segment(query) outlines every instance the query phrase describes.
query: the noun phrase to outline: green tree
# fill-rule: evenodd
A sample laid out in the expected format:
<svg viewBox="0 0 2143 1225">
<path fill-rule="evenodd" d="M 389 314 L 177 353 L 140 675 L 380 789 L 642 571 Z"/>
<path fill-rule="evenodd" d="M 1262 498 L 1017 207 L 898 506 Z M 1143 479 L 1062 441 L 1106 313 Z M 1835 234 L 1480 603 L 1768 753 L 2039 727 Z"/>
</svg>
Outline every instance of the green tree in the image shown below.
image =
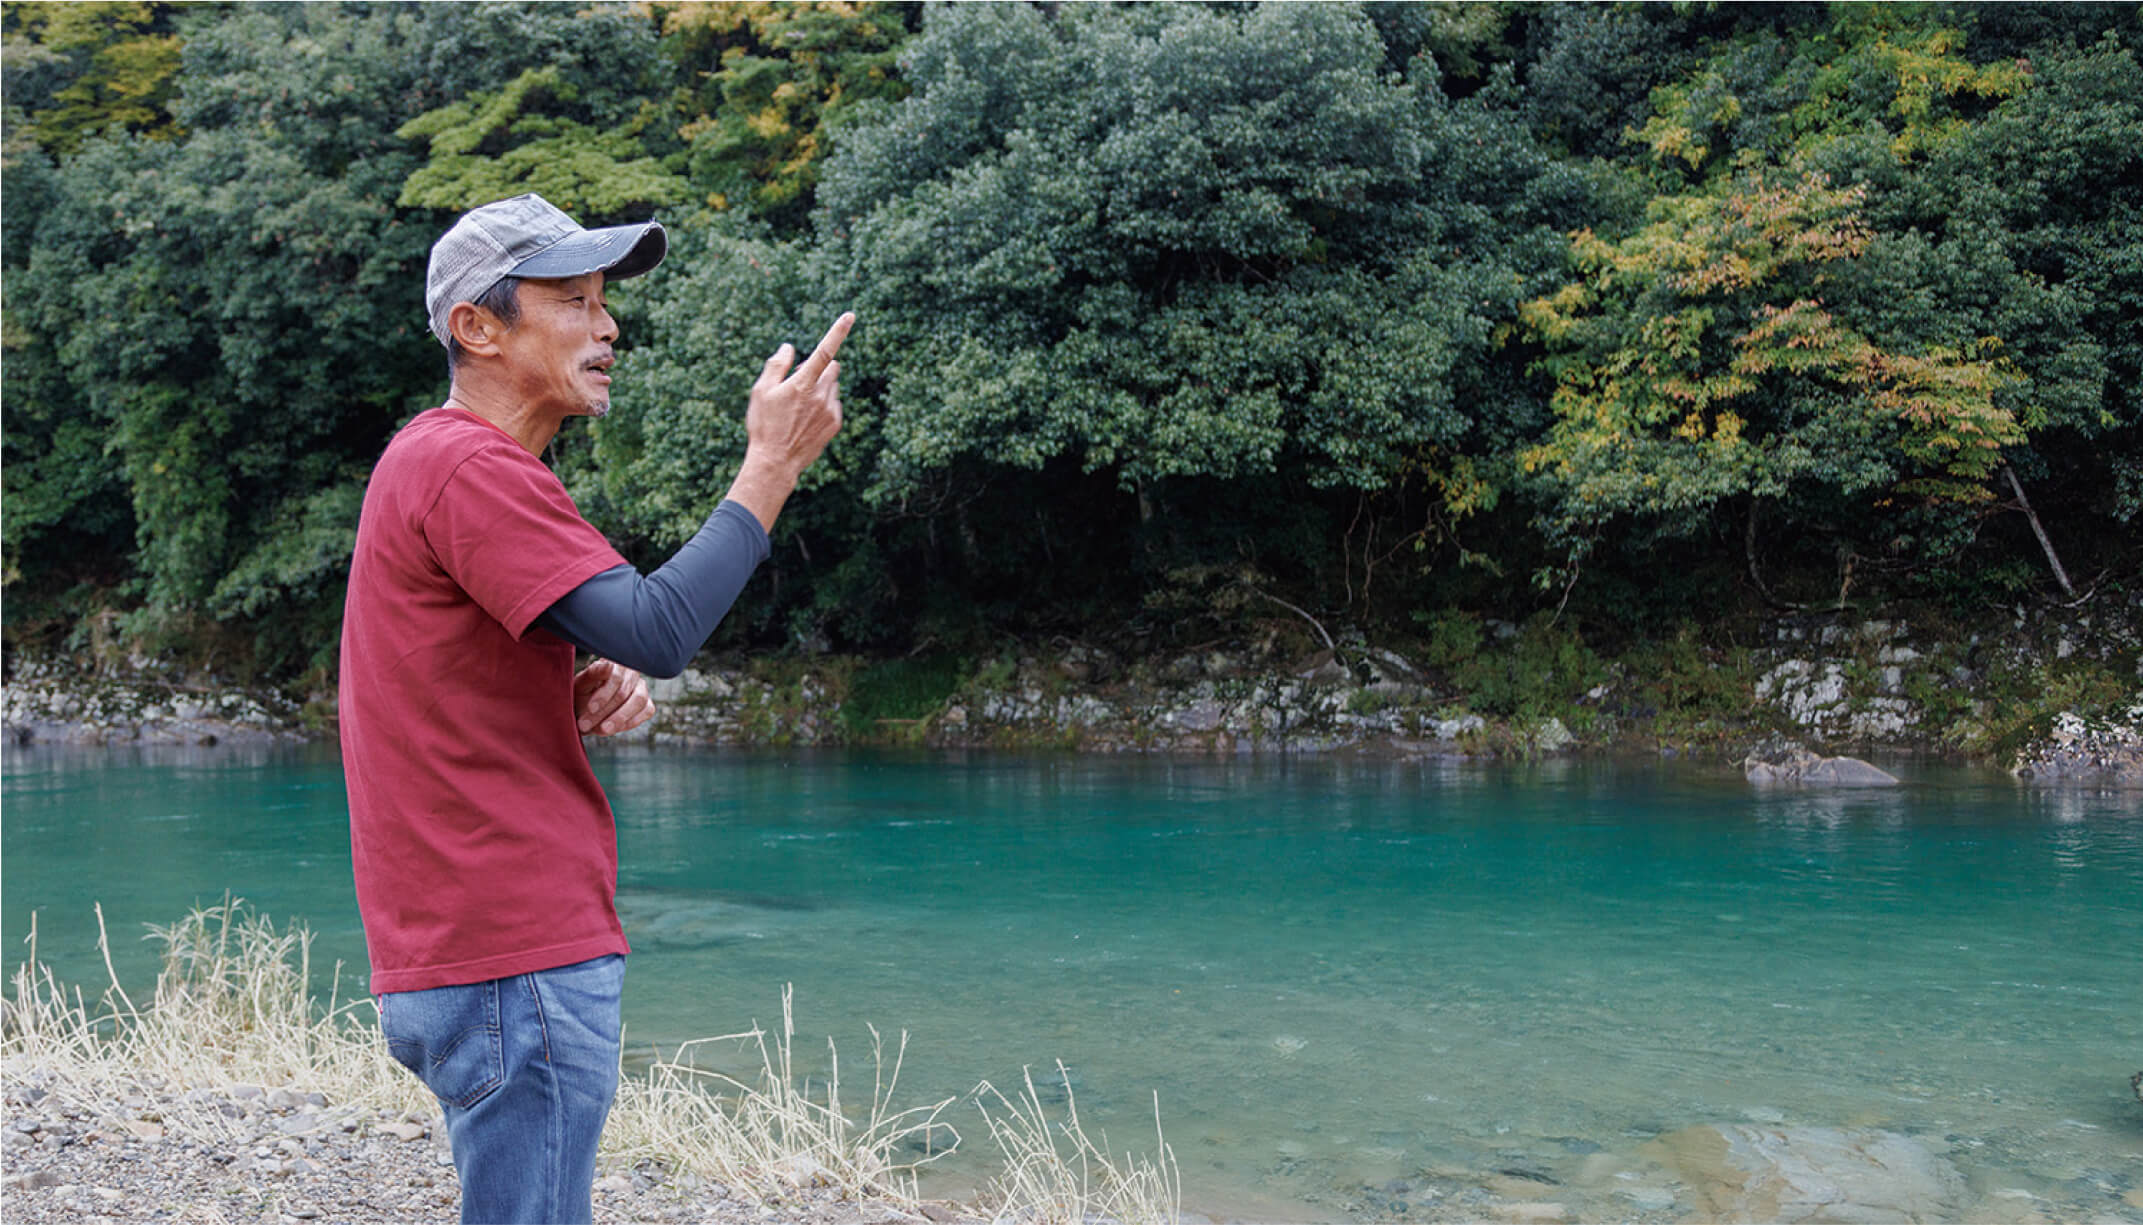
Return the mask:
<svg viewBox="0 0 2143 1225">
<path fill-rule="evenodd" d="M 457 212 L 531 191 L 572 214 L 596 223 L 683 199 L 686 183 L 648 152 L 641 135 L 658 114 L 650 105 L 618 127 L 604 127 L 547 111 L 570 108 L 582 93 L 554 64 L 527 70 L 499 91 L 440 107 L 404 124 L 396 134 L 404 139 L 426 139 L 431 159 L 410 176 L 398 200 L 401 205 Z"/>
<path fill-rule="evenodd" d="M 914 96 L 883 122 L 856 126 L 821 187 L 820 237 L 873 326 L 867 350 L 885 372 L 880 496 L 896 496 L 930 473 L 972 459 L 1034 469 L 1062 455 L 1127 487 L 1182 476 L 1230 477 L 1297 468 L 1317 484 L 1377 488 L 1421 447 L 1454 441 L 1472 426 L 1454 401 L 1453 371 L 1481 350 L 1524 282 L 1527 226 L 1502 222 L 1476 193 L 1490 175 L 1520 200 L 1549 173 L 1479 108 L 1455 109 L 1429 76 L 1396 82 L 1377 71 L 1385 52 L 1372 25 L 1351 7 L 1270 5 L 1234 15 L 1197 9 L 1067 10 L 1054 23 L 1025 8 L 937 13 L 909 56 Z"/>
<path fill-rule="evenodd" d="M 886 622 L 856 601 L 926 597 L 888 572 L 926 573 L 985 604 L 1018 590 L 1006 577 L 1050 573 L 1078 608 L 1102 590 L 1137 603 L 1139 578 L 1257 543 L 1263 515 L 1322 518 L 1330 505 L 1427 475 L 1455 506 L 1493 501 L 1497 446 L 1540 414 L 1496 368 L 1497 329 L 1550 282 L 1561 240 L 1545 219 L 1574 217 L 1588 184 L 1532 151 L 1506 100 L 1448 101 L 1427 58 L 1408 80 L 1387 77 L 1378 31 L 1355 7 L 1274 5 L 1248 10 L 983 7 L 933 10 L 901 61 L 912 95 L 848 125 L 819 185 L 815 245 L 730 230 L 694 269 L 650 281 L 651 325 L 633 360 L 650 388 L 596 430 L 605 497 L 660 510 L 651 537 L 669 543 L 688 531 L 741 452 L 734 409 L 760 359 L 781 339 L 807 343 L 837 307 L 854 306 L 864 321 L 849 343 L 849 420 L 827 471 L 853 479 L 793 527 L 810 553 L 866 558 L 873 572 L 814 579 L 843 618 Z M 1296 573 L 1321 551 L 1278 530 Z"/>
<path fill-rule="evenodd" d="M 695 188 L 716 208 L 749 207 L 755 215 L 792 229 L 808 214 L 821 167 L 841 126 L 860 110 L 906 96 L 895 58 L 919 19 L 919 5 L 852 0 L 753 3 L 730 0 L 687 0 L 656 5 L 667 54 L 693 79 L 679 88 L 676 109 L 685 119 L 677 134 L 690 144 L 689 174 Z"/>
<path fill-rule="evenodd" d="M 507 28 L 487 31 L 527 48 L 511 70 L 480 87 L 457 90 L 395 131 L 398 138 L 425 143 L 426 163 L 410 175 L 398 203 L 453 213 L 531 190 L 591 224 L 647 215 L 648 210 L 684 199 L 683 152 L 662 101 L 673 71 L 658 47 L 656 24 L 644 14 L 616 7 L 547 12 L 538 7 L 471 16 L 491 27 L 508 18 Z"/>
<path fill-rule="evenodd" d="M 442 354 L 425 329 L 422 295 L 424 260 L 445 219 L 395 204 L 421 160 L 395 129 L 442 101 L 436 90 L 498 91 L 537 64 L 523 58 L 599 43 L 600 24 L 545 6 L 244 7 L 190 29 L 172 113 L 185 139 L 98 138 L 53 166 L 24 153 L 24 194 L 11 163 L 7 244 L 9 569 L 31 583 L 58 583 L 87 562 L 54 551 L 88 527 L 108 534 L 114 491 L 123 493 L 134 545 L 123 561 L 140 578 L 141 626 L 189 630 L 213 618 L 260 631 L 263 665 L 282 669 L 330 659 L 361 481 L 396 424 L 436 399 L 445 382 Z"/>
<path fill-rule="evenodd" d="M 2135 64 L 2100 12 L 1997 22 L 1992 38 L 1977 38 L 1984 10 L 1841 5 L 1802 27 L 1750 31 L 1716 46 L 1651 91 L 1651 114 L 1624 131 L 1651 197 L 1644 222 L 1612 242 L 1582 231 L 1572 253 L 1586 280 L 1533 307 L 1536 334 L 1556 338 L 1558 429 L 1527 458 L 1547 476 L 1562 527 L 1587 523 L 1598 506 L 1642 513 L 1685 534 L 1705 530 L 1707 509 L 1742 495 L 1767 501 L 1773 523 L 1849 537 L 1848 551 L 1887 555 L 1910 572 L 1969 582 L 1959 565 L 1990 513 L 2023 505 L 2016 468 L 2065 492 L 2117 487 L 2135 410 L 2115 352 L 2133 351 L 2132 277 L 2136 105 L 2116 84 Z M 1760 198 L 1792 178 L 1845 185 L 1808 191 L 1768 256 L 1719 242 L 1723 207 Z M 1742 267 L 1753 280 L 1728 301 L 1698 278 Z M 1811 371 L 1824 380 L 1812 401 L 1773 385 L 1788 370 L 1805 393 Z M 1846 403 L 1883 426 L 1854 426 Z M 1794 366 L 1762 356 L 1783 343 Z"/>
<path fill-rule="evenodd" d="M 82 3 L 10 3 L 0 7 L 0 34 L 5 38 L 5 91 L 8 104 L 19 109 L 35 141 L 52 154 L 70 155 L 92 136 L 130 131 L 153 139 L 174 140 L 181 131 L 170 110 L 183 40 L 177 25 L 193 6 L 132 0 L 88 0 Z"/>
<path fill-rule="evenodd" d="M 1526 321 L 1552 350 L 1542 364 L 1555 377 L 1555 426 L 1547 439 L 1524 454 L 1524 464 L 1551 483 L 1558 531 L 1595 530 L 1609 516 L 1678 517 L 1686 525 L 1723 500 L 1745 496 L 1785 498 L 1801 480 L 1826 484 L 1847 493 L 1875 490 L 1967 502 L 1982 500 L 2002 447 L 2023 438 L 2017 416 L 1997 398 L 2016 379 L 2004 362 L 1976 351 L 1887 352 L 1822 304 L 1831 264 L 1860 257 L 1869 242 L 1858 188 L 1835 188 L 1815 173 L 1782 182 L 1755 171 L 1730 181 L 1726 191 L 1656 198 L 1646 227 L 1615 243 L 1581 230 L 1572 242 L 1578 280 L 1526 307 Z"/>
<path fill-rule="evenodd" d="M 2016 394 L 2037 420 L 2028 446 L 2010 450 L 2022 478 L 2042 485 L 2037 499 L 2067 522 L 2071 540 L 2114 539 L 2143 512 L 2143 199 L 2143 103 L 2132 85 L 2143 73 L 2135 48 L 2110 34 L 2081 46 L 2042 44 L 2029 56 L 2029 85 L 1943 145 L 1922 172 L 1900 183 L 1877 213 L 1887 233 L 1877 277 L 1862 290 L 1867 309 L 1916 298 L 1951 328 L 1999 337 L 2024 381 Z"/>
</svg>

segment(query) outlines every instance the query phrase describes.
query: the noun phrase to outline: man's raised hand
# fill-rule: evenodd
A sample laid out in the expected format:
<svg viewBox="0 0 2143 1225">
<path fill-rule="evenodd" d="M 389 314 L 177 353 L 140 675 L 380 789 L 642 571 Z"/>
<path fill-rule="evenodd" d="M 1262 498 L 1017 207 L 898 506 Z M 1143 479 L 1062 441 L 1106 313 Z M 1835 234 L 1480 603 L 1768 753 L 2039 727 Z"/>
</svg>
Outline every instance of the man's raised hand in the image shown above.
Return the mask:
<svg viewBox="0 0 2143 1225">
<path fill-rule="evenodd" d="M 728 496 L 746 506 L 769 531 L 800 474 L 818 457 L 841 426 L 837 353 L 855 322 L 855 315 L 848 311 L 834 322 L 812 353 L 791 371 L 795 349 L 785 343 L 768 359 L 751 390 L 746 417 L 748 452 Z"/>
<path fill-rule="evenodd" d="M 765 451 L 799 473 L 817 457 L 841 425 L 838 385 L 839 366 L 836 355 L 856 319 L 853 313 L 845 313 L 837 319 L 808 358 L 791 372 L 794 349 L 785 343 L 769 358 L 751 392 L 747 418 L 748 448 Z"/>
</svg>

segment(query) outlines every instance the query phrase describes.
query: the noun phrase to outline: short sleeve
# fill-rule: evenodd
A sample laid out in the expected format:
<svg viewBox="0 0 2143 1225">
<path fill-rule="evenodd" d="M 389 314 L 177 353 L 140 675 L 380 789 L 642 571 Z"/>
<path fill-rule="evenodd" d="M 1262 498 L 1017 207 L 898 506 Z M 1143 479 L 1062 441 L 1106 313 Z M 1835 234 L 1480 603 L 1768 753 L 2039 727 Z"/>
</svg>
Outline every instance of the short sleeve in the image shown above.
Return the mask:
<svg viewBox="0 0 2143 1225">
<path fill-rule="evenodd" d="M 456 467 L 421 522 L 422 533 L 444 572 L 517 640 L 549 605 L 593 575 L 626 562 L 578 511 L 557 476 L 534 457 L 503 438 L 497 445 L 482 446 Z"/>
</svg>

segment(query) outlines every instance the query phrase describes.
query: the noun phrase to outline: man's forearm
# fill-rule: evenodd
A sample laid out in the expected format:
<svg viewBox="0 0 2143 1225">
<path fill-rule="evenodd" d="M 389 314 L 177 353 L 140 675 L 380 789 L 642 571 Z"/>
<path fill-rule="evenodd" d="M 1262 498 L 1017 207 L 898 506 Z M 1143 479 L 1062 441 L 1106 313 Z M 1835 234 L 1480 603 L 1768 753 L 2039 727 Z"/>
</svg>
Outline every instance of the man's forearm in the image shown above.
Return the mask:
<svg viewBox="0 0 2143 1225">
<path fill-rule="evenodd" d="M 753 448 L 748 448 L 743 464 L 725 497 L 742 505 L 753 514 L 765 531 L 769 533 L 800 477 L 800 471 Z"/>
<path fill-rule="evenodd" d="M 626 564 L 592 577 L 561 598 L 538 618 L 538 624 L 593 654 L 657 677 L 676 676 L 706 641 L 769 549 L 765 534 L 749 507 L 724 502 L 708 519 L 697 534 L 655 573 L 643 577 Z"/>
</svg>

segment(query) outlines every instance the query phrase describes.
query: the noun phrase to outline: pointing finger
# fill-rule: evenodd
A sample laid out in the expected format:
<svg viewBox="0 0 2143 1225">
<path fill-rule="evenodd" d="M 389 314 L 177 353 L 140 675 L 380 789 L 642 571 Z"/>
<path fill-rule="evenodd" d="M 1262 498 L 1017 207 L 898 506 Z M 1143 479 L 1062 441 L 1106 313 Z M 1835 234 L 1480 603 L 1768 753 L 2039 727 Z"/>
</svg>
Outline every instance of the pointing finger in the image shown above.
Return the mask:
<svg viewBox="0 0 2143 1225">
<path fill-rule="evenodd" d="M 854 312 L 844 312 L 833 324 L 797 373 L 806 386 L 816 385 L 823 371 L 834 359 L 855 321 Z"/>
</svg>

